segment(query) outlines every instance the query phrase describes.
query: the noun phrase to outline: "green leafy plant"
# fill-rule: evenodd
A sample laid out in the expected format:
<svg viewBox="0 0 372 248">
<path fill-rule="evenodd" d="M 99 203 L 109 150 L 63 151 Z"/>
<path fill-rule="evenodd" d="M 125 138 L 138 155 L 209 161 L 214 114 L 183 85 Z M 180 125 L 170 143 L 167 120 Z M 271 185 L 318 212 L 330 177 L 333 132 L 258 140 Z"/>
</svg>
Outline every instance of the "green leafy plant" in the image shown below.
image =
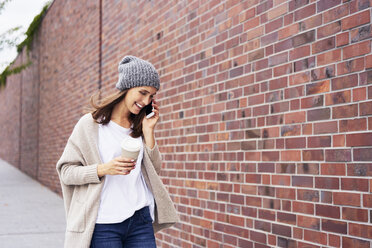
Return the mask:
<svg viewBox="0 0 372 248">
<path fill-rule="evenodd" d="M 40 14 L 36 15 L 26 31 L 26 37 L 21 43 L 17 45 L 17 53 L 21 53 L 24 47 L 26 47 L 27 55 L 27 62 L 19 66 L 13 67 L 15 61 L 11 62 L 4 70 L 0 75 L 0 88 L 4 87 L 6 84 L 7 77 L 13 74 L 19 73 L 26 68 L 32 64 L 29 58 L 29 52 L 31 49 L 34 36 L 37 32 L 43 18 L 47 11 L 47 10 L 51 3 L 51 0 L 45 4 Z M 10 35 L 19 30 L 20 26 L 15 28 L 11 29 L 0 35 L 0 51 L 6 46 L 16 46 L 16 40 L 8 38 Z M 12 0 L 5 0 L 0 2 L 0 14 L 3 9 L 6 3 Z"/>
</svg>

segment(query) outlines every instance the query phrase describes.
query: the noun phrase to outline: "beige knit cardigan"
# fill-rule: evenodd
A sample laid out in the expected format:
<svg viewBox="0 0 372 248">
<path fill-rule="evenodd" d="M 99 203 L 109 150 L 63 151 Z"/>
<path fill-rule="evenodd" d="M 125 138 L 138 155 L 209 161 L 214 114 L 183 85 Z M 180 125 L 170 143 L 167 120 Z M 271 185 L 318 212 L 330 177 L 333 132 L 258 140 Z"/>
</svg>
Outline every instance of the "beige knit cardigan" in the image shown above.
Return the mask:
<svg viewBox="0 0 372 248">
<path fill-rule="evenodd" d="M 97 174 L 97 165 L 102 163 L 98 149 L 98 125 L 94 120 L 90 113 L 84 115 L 75 126 L 62 155 L 56 166 L 61 184 L 65 207 L 67 224 L 65 236 L 65 242 L 64 246 L 67 248 L 75 247 L 80 248 L 89 248 L 97 216 L 100 203 L 100 195 L 104 183 L 105 177 L 99 178 Z M 157 144 L 151 149 L 145 145 L 144 154 L 141 167 L 142 172 L 147 185 L 153 193 L 155 201 L 155 220 L 153 224 L 155 232 L 168 227 L 169 227 L 180 220 L 177 214 L 172 201 L 158 174 L 161 168 L 161 156 Z"/>
</svg>

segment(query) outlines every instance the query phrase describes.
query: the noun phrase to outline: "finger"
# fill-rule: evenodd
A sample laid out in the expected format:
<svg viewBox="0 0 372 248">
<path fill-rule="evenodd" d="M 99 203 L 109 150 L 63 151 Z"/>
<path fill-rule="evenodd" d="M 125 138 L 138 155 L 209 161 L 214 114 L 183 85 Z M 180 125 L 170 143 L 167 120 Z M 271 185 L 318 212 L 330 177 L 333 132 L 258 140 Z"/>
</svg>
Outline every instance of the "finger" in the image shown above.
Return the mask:
<svg viewBox="0 0 372 248">
<path fill-rule="evenodd" d="M 122 175 L 126 175 L 130 174 L 131 170 L 132 169 L 121 169 L 117 171 L 117 174 Z"/>
<path fill-rule="evenodd" d="M 121 168 L 130 168 L 135 167 L 136 164 L 134 163 L 122 163 L 118 164 L 118 167 Z"/>
<path fill-rule="evenodd" d="M 155 110 L 152 111 L 154 112 L 155 116 L 159 117 L 159 111 L 155 109 Z"/>
<path fill-rule="evenodd" d="M 133 162 L 134 162 L 136 161 L 132 158 L 128 158 L 121 156 L 122 157 L 118 157 L 118 161 L 123 163 L 124 162 L 128 163 Z"/>
<path fill-rule="evenodd" d="M 159 105 L 153 103 L 152 105 L 154 109 L 160 110 L 159 109 Z"/>
</svg>

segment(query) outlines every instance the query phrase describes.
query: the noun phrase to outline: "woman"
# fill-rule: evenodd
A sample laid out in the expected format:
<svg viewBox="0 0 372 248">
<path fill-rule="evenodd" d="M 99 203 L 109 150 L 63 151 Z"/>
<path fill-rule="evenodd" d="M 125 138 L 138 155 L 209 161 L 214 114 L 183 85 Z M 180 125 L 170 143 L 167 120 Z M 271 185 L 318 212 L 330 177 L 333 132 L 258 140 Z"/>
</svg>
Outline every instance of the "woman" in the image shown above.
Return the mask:
<svg viewBox="0 0 372 248">
<path fill-rule="evenodd" d="M 103 100 L 101 104 L 95 104 L 92 97 L 91 102 L 94 109 L 91 113 L 84 115 L 77 123 L 57 164 L 57 170 L 61 183 L 65 206 L 67 221 L 65 240 L 65 247 L 128 247 L 132 248 L 141 247 L 151 248 L 156 246 L 154 232 L 172 225 L 179 220 L 172 202 L 158 174 L 161 167 L 161 156 L 154 137 L 155 126 L 159 118 L 159 107 L 153 98 L 159 88 L 159 77 L 153 65 L 148 62 L 132 56 L 126 56 L 119 64 L 119 80 L 116 86 L 119 91 Z M 121 141 L 129 136 L 139 139 L 142 145 L 139 155 L 136 161 L 121 156 Z M 145 106 L 152 103 L 154 115 L 150 118 L 145 117 Z"/>
</svg>

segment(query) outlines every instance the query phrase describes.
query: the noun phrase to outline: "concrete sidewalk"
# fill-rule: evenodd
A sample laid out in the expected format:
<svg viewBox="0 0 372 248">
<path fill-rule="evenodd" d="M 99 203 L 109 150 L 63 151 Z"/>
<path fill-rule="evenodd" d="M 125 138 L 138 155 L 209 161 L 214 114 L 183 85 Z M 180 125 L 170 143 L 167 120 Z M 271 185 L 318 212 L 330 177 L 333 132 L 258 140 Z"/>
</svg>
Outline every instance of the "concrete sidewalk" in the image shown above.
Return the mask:
<svg viewBox="0 0 372 248">
<path fill-rule="evenodd" d="M 63 247 L 63 243 L 65 227 L 65 216 L 63 203 L 63 199 L 58 195 L 6 162 L 0 159 L 0 247 L 5 248 L 58 248 Z"/>
</svg>

